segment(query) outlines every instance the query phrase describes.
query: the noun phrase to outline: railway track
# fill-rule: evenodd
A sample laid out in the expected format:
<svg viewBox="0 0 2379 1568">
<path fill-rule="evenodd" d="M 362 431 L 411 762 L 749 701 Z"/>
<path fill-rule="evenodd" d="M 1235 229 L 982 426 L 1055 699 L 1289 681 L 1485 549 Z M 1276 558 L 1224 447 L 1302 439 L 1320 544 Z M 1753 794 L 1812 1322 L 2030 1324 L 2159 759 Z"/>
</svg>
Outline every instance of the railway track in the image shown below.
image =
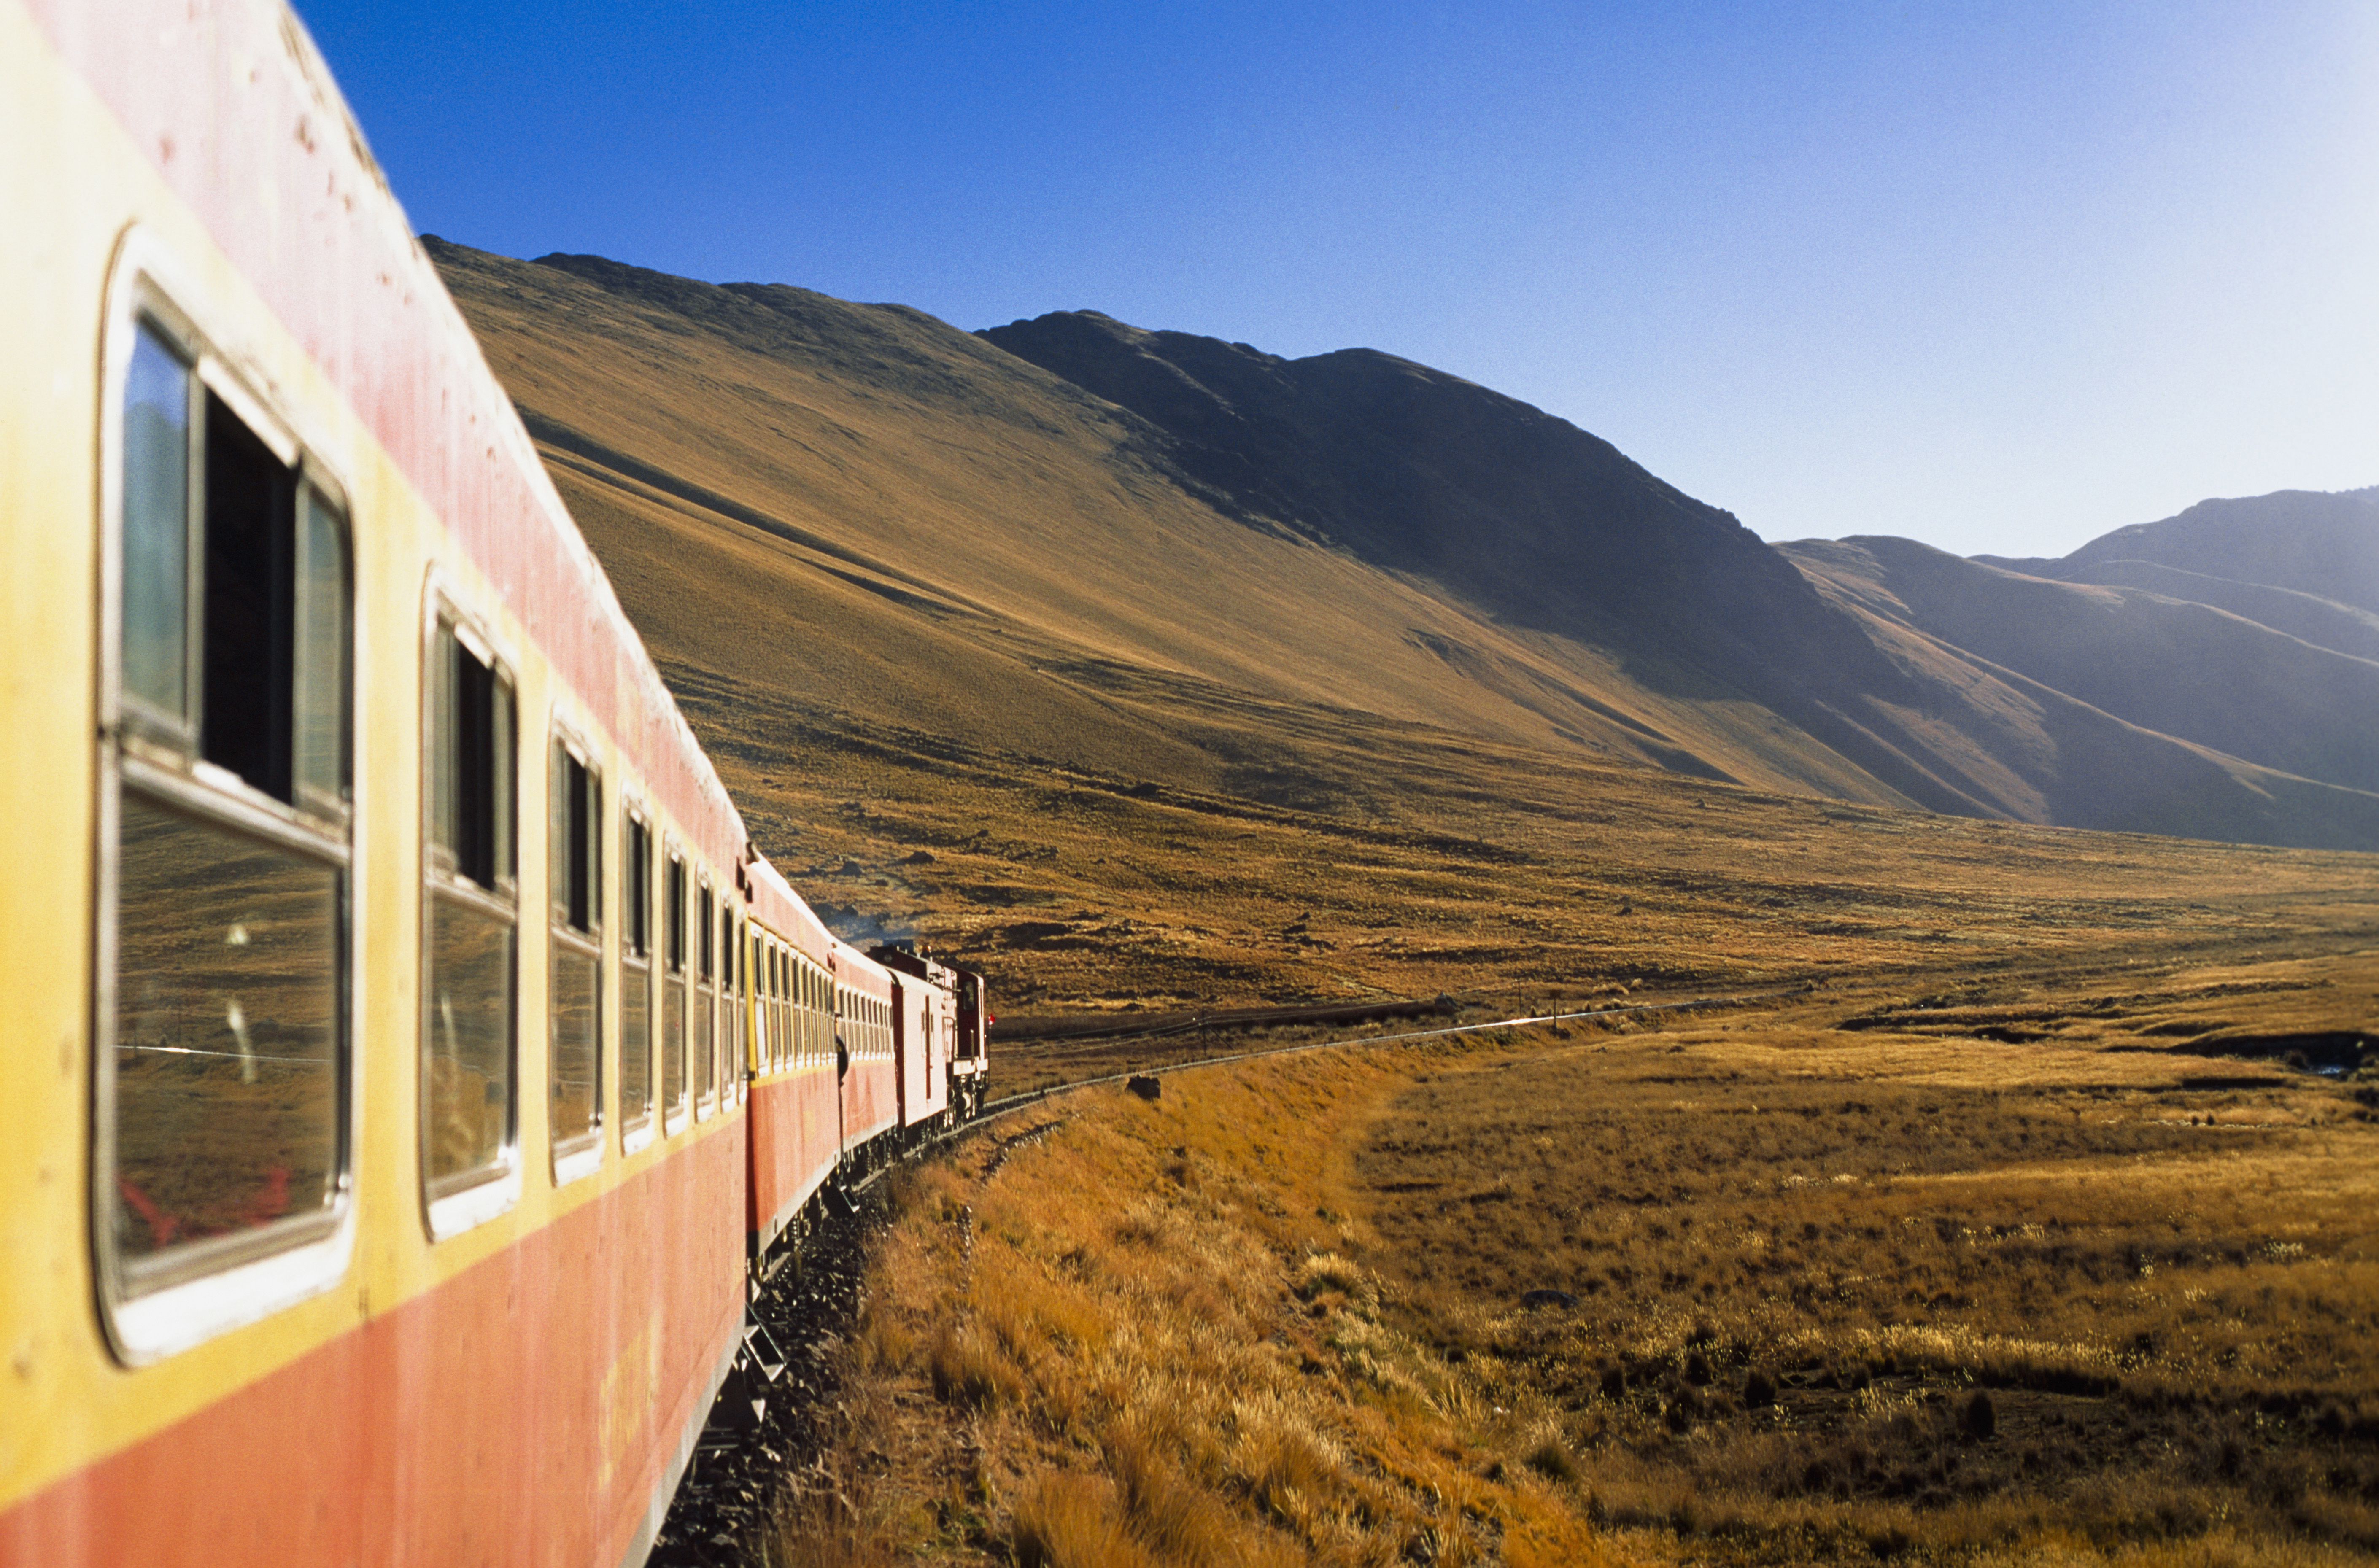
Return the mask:
<svg viewBox="0 0 2379 1568">
<path fill-rule="evenodd" d="M 1394 1033 L 1302 1043 L 1211 1055 L 1078 1079 L 989 1101 L 976 1117 L 921 1145 L 921 1150 L 943 1145 L 980 1128 L 995 1118 L 1008 1116 L 1055 1096 L 1086 1087 L 1164 1077 L 1188 1070 L 1271 1056 L 1352 1047 L 1403 1043 L 1503 1030 L 1636 1014 L 1677 1012 L 1736 1006 L 1800 993 L 1802 987 L 1791 986 L 1757 992 L 1665 1002 L 1635 1004 L 1503 1019 Z"/>
</svg>

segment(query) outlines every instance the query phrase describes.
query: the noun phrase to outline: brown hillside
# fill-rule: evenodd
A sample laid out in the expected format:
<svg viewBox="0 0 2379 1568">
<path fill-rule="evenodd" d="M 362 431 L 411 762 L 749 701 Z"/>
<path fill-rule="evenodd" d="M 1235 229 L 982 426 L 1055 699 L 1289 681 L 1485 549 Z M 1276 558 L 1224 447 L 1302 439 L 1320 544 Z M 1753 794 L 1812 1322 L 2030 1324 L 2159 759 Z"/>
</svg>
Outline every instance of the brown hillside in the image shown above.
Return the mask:
<svg viewBox="0 0 2379 1568">
<path fill-rule="evenodd" d="M 2011 628 L 1981 616 L 1961 621 L 1993 659 L 2061 689 L 2021 696 L 1957 652 L 1957 629 L 1924 647 L 1872 622 L 1871 606 L 1805 581 L 1729 514 L 1684 496 L 1587 432 L 1500 394 L 1388 356 L 1358 349 L 1293 361 L 1190 334 L 1144 332 L 1088 311 L 1016 322 L 982 335 L 1153 421 L 1166 434 L 1162 454 L 1188 486 L 1218 494 L 1235 514 L 1316 537 L 1385 569 L 1426 579 L 1497 619 L 1612 651 L 1629 671 L 1652 681 L 1682 668 L 1718 688 L 1745 694 L 1910 799 L 1941 811 L 2278 842 L 2370 844 L 2375 802 L 2264 775 L 2267 768 L 2359 788 L 2379 779 L 2358 720 L 2373 710 L 2360 661 L 2337 659 L 2227 615 L 2178 605 L 2106 631 L 2047 616 Z M 2134 702 L 2106 706 L 2109 669 L 2131 670 Z M 2029 638 L 2042 645 L 2047 673 L 2011 653 Z M 2216 688 L 2192 703 L 2188 678 Z M 2055 589 L 2065 611 L 2085 601 Z"/>
<path fill-rule="evenodd" d="M 1251 529 L 1223 515 L 1149 460 L 1155 434 L 1130 416 L 969 335 L 904 308 L 853 306 L 788 287 L 713 287 L 584 258 L 522 263 L 430 241 L 429 245 L 636 621 L 665 663 L 686 664 L 848 716 L 918 719 L 952 737 L 1190 784 L 1253 788 L 1299 772 L 1303 727 L 1345 709 L 1610 759 L 1882 802 L 1894 793 L 1733 693 L 1654 690 L 1598 650 L 1503 627 L 1430 589 L 1285 532 Z"/>
<path fill-rule="evenodd" d="M 1196 385 L 1170 404 L 1118 385 L 1174 425 L 909 308 L 849 304 L 786 286 L 706 285 L 586 257 L 519 262 L 426 240 L 630 610 L 679 691 L 718 693 L 721 713 L 759 706 L 841 738 L 899 729 L 951 746 L 1331 813 L 1401 816 L 1440 809 L 1449 758 L 1473 747 L 1515 748 L 1548 765 L 1666 770 L 1769 790 L 1991 815 L 2301 845 L 2379 845 L 2379 802 L 2194 749 L 2048 697 L 2016 697 L 1841 605 L 1724 514 L 1677 493 L 1583 431 L 1450 377 L 1366 352 L 1297 362 L 1105 322 L 1092 341 L 1164 349 L 1153 370 Z M 1213 380 L 1230 387 L 1220 435 L 1179 428 Z M 800 821 L 768 788 L 747 778 L 755 820 Z M 1460 787 L 1495 793 L 1491 770 Z"/>
</svg>

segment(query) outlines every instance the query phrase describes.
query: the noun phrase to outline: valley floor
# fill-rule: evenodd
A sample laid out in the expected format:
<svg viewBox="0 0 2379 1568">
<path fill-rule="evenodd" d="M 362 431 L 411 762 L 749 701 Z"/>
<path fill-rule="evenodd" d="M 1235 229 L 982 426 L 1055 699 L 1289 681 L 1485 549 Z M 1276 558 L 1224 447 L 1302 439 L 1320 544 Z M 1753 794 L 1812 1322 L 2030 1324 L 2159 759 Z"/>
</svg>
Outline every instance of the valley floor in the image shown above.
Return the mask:
<svg viewBox="0 0 2379 1568">
<path fill-rule="evenodd" d="M 2238 933 L 2226 951 L 2045 961 L 1959 979 L 1837 981 L 1783 998 L 1682 1017 L 1290 1055 L 1170 1075 L 1153 1104 L 1102 1087 L 1053 1097 L 904 1176 L 862 1328 L 846 1347 L 839 1446 L 791 1487 L 777 1526 L 749 1554 L 769 1564 L 908 1561 L 1046 1564 L 1915 1561 L 2267 1563 L 2364 1560 L 2379 1544 L 2379 950 L 2341 932 L 2281 955 Z"/>
</svg>

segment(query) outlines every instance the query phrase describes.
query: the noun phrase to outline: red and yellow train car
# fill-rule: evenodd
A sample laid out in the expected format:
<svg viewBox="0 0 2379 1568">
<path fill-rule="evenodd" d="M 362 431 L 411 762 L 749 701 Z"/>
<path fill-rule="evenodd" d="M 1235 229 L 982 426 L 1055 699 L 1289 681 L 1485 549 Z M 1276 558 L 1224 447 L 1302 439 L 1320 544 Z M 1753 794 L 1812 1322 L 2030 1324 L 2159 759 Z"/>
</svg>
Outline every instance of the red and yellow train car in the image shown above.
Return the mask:
<svg viewBox="0 0 2379 1568">
<path fill-rule="evenodd" d="M 34 1564 L 617 1564 L 642 1561 L 742 1338 L 749 1260 L 835 1169 L 896 1117 L 888 979 L 826 931 L 760 860 L 405 219 L 301 25 L 273 0 L 0 0 L 0 802 L 16 841 L 0 889 L 9 997 L 0 1026 L 18 1127 L 0 1179 L 0 1562 Z"/>
<path fill-rule="evenodd" d="M 839 1141 L 846 1164 L 867 1166 L 890 1156 L 900 1127 L 897 1065 L 893 1030 L 894 995 L 891 973 L 855 948 L 838 938 L 830 940 L 830 966 L 835 999 L 835 1050 L 839 1089 Z"/>
<path fill-rule="evenodd" d="M 756 859 L 749 870 L 755 896 L 752 903 L 754 1026 L 752 1037 L 746 1228 L 748 1250 L 756 1261 L 786 1236 L 803 1212 L 841 1166 L 844 1143 L 835 1041 L 833 938 L 807 905 L 766 859 Z"/>
</svg>

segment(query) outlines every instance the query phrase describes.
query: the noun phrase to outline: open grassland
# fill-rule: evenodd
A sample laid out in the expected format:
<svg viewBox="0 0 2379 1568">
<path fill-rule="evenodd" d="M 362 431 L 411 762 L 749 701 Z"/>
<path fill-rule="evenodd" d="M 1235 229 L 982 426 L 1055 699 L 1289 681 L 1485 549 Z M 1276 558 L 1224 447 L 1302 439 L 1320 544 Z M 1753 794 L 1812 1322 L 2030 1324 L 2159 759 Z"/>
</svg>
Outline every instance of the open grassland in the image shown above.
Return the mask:
<svg viewBox="0 0 2379 1568">
<path fill-rule="evenodd" d="M 863 1331 L 847 1349 L 844 1441 L 799 1489 L 762 1561 L 1102 1563 L 1586 1562 L 2346 1562 L 2379 1548 L 2379 951 L 2271 959 L 2244 944 L 2227 957 L 2009 971 L 1944 988 L 1846 983 L 1758 1005 L 1612 1026 L 1568 1026 L 1274 1057 L 1171 1076 L 1154 1104 L 1101 1088 L 1050 1101 L 907 1177 Z"/>
<path fill-rule="evenodd" d="M 1297 751 L 1298 774 L 1209 792 L 833 717 L 679 665 L 669 680 L 751 822 L 755 843 L 844 931 L 912 934 L 988 972 L 1001 1014 L 1450 995 L 1503 1008 L 1624 986 L 1658 995 L 1893 975 L 1918 988 L 2021 968 L 2111 969 L 2202 951 L 2324 951 L 2379 924 L 2373 857 L 2039 828 L 1757 791 L 1631 768 L 1600 767 L 1359 714 L 1200 707 L 1196 691 L 1168 693 L 1168 712 L 1202 714 L 1211 745 Z"/>
</svg>

